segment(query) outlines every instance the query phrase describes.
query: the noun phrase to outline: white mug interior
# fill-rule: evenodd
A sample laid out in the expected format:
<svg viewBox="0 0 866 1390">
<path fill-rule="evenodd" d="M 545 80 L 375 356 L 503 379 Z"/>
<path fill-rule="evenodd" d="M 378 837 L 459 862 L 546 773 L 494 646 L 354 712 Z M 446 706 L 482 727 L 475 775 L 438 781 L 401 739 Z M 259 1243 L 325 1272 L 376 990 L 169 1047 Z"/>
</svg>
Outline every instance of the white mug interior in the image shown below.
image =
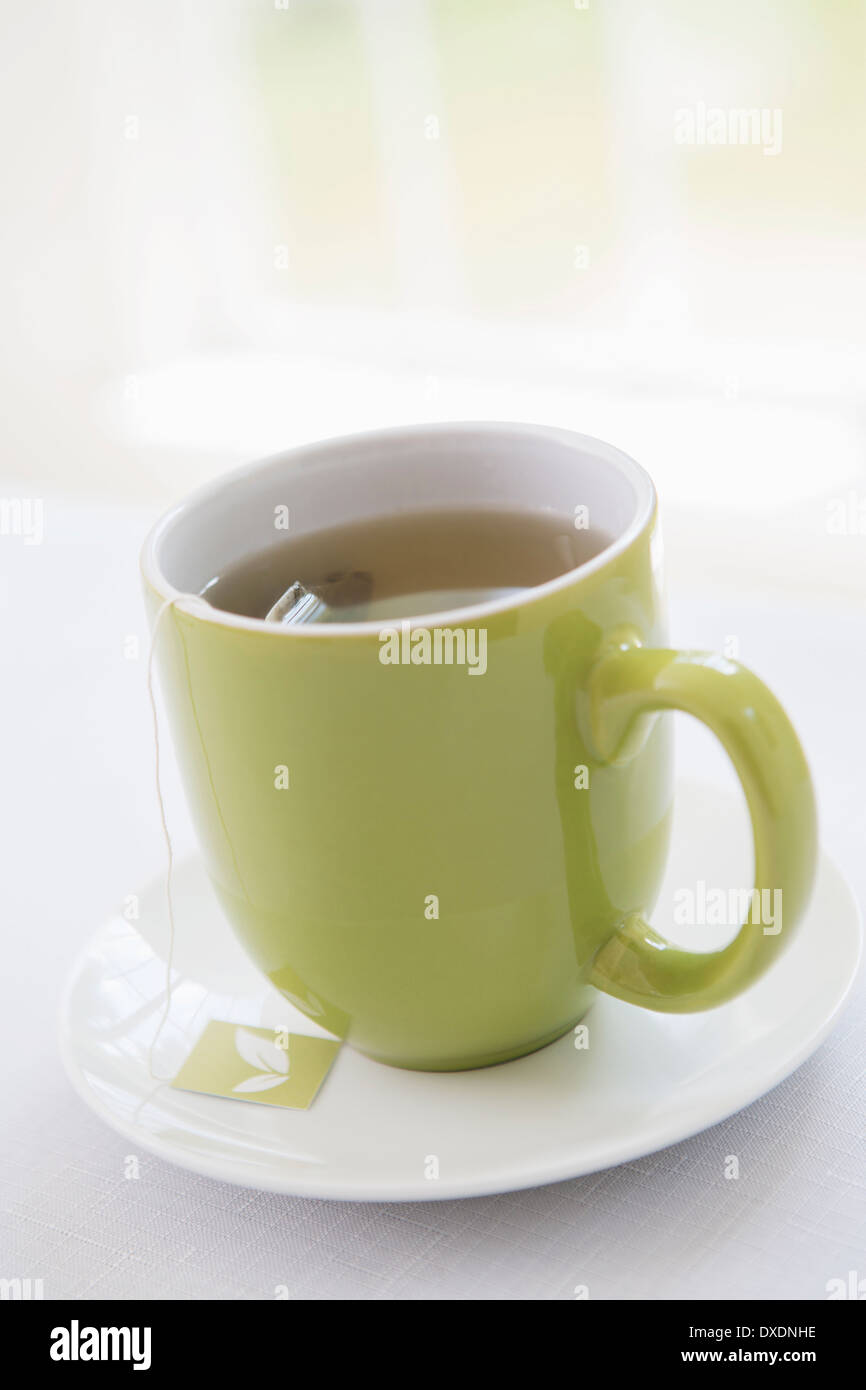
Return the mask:
<svg viewBox="0 0 866 1390">
<path fill-rule="evenodd" d="M 610 538 L 610 544 L 579 568 L 582 576 L 608 563 L 642 531 L 654 512 L 655 494 L 650 476 L 626 454 L 604 442 L 569 431 L 540 425 L 496 423 L 460 423 L 407 427 L 338 438 L 300 447 L 240 468 L 203 487 L 165 515 L 152 530 L 141 555 L 144 577 L 164 599 L 197 594 L 218 574 L 245 557 L 278 542 L 285 533 L 297 536 L 350 522 L 406 512 L 501 508 L 573 516 L 584 507 L 591 526 Z M 463 620 L 512 605 L 516 600 L 505 598 L 454 611 L 447 616 Z M 212 609 L 213 620 L 236 626 L 265 626 L 264 621 Z M 573 570 L 520 595 L 519 602 L 568 583 Z M 334 634 L 344 625 L 355 632 L 377 624 L 308 625 L 303 631 Z M 277 628 L 280 635 L 291 635 L 300 629 Z"/>
</svg>

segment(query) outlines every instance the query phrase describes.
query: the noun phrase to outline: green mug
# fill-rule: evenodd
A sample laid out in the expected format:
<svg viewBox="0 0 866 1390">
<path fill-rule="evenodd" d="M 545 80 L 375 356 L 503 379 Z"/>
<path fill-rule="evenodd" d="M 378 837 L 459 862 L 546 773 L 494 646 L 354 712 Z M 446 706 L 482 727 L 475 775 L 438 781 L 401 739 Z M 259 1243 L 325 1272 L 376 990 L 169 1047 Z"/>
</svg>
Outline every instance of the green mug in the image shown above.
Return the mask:
<svg viewBox="0 0 866 1390">
<path fill-rule="evenodd" d="M 598 990 L 652 1010 L 687 1013 L 723 1004 L 756 982 L 783 949 L 808 903 L 816 856 L 815 807 L 809 772 L 795 732 L 777 700 L 757 677 L 726 657 L 668 648 L 656 497 L 651 479 L 634 461 L 605 443 L 568 431 L 532 425 L 466 423 L 402 428 L 319 442 L 243 468 L 200 490 L 159 521 L 143 547 L 142 568 L 150 619 L 163 610 L 156 652 L 178 761 L 210 879 L 244 949 L 283 995 L 315 1021 L 375 1060 L 409 1069 L 450 1070 L 490 1065 L 531 1052 L 575 1027 Z M 216 610 L 197 594 L 225 566 L 275 541 L 287 520 L 294 534 L 422 507 L 504 507 L 589 517 L 611 543 L 579 568 L 512 597 L 384 627 L 381 621 L 285 627 Z M 673 797 L 670 719 L 672 709 L 695 715 L 716 733 L 739 774 L 753 824 L 757 889 L 783 905 L 770 926 L 752 911 L 728 946 L 703 954 L 674 947 L 647 924 L 665 869 Z"/>
</svg>

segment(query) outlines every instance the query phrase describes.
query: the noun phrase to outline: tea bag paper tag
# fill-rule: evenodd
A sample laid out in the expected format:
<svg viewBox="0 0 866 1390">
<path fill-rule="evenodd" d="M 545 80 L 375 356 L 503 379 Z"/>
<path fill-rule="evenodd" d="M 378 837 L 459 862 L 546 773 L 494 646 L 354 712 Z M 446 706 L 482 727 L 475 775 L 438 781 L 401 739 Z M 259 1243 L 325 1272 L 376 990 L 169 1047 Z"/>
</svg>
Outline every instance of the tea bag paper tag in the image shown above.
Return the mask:
<svg viewBox="0 0 866 1390">
<path fill-rule="evenodd" d="M 170 1083 L 173 1088 L 232 1099 L 295 1109 L 306 1109 L 311 1105 L 340 1048 L 340 1041 L 299 1034 L 289 1034 L 285 1030 L 243 1026 L 219 1020 L 211 1020 L 186 1060 Z"/>
</svg>

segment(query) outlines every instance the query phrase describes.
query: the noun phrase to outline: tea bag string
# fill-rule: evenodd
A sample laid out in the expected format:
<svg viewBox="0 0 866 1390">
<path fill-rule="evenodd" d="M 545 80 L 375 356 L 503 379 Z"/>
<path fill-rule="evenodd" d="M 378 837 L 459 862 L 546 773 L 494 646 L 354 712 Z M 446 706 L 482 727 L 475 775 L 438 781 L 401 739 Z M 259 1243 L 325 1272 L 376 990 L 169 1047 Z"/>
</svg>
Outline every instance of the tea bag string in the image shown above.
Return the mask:
<svg viewBox="0 0 866 1390">
<path fill-rule="evenodd" d="M 176 933 L 172 894 L 172 878 L 174 859 L 173 846 L 167 820 L 161 782 L 159 723 L 154 683 L 154 664 L 157 642 L 165 613 L 182 603 L 204 604 L 207 609 L 211 606 L 199 595 L 182 593 L 168 598 L 160 606 L 153 621 L 147 666 L 147 688 L 153 723 L 155 780 L 158 808 L 167 853 L 165 888 L 169 940 L 166 961 L 165 1001 L 158 1024 L 148 1050 L 148 1070 L 151 1080 L 161 1083 L 171 1081 L 172 1076 L 160 1076 L 154 1071 L 153 1060 L 154 1051 L 170 1014 L 172 994 L 172 975 Z M 309 621 L 325 609 L 324 601 L 296 581 L 267 615 L 266 620 L 287 625 L 293 625 Z"/>
<path fill-rule="evenodd" d="M 152 1081 L 161 1082 L 171 1081 L 171 1076 L 160 1076 L 154 1071 L 153 1060 L 154 1050 L 170 1014 L 172 991 L 172 976 L 175 941 L 175 925 L 171 887 L 174 855 L 172 842 L 167 820 L 161 782 L 159 725 L 153 675 L 156 646 L 164 615 L 182 601 L 194 599 L 198 596 L 182 594 L 170 597 L 163 602 L 156 613 L 152 628 L 147 667 L 147 688 L 153 722 L 155 779 L 158 808 L 167 854 L 165 889 L 169 938 L 166 960 L 165 991 L 165 1001 L 159 1021 L 148 1050 L 148 1071 Z"/>
</svg>

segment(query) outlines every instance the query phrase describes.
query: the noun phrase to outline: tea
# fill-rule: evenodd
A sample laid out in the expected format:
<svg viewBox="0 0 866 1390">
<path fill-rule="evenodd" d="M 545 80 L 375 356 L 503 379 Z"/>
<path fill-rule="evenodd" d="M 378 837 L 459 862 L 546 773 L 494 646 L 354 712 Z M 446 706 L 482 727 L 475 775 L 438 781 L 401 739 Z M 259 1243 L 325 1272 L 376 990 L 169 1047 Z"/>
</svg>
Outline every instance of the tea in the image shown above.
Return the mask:
<svg viewBox="0 0 866 1390">
<path fill-rule="evenodd" d="M 321 599 L 311 620 L 318 622 L 386 621 L 397 618 L 416 617 L 516 595 L 580 566 L 609 545 L 609 537 L 595 529 L 576 529 L 572 516 L 548 512 L 527 512 L 511 508 L 408 512 L 375 517 L 284 539 L 236 562 L 210 580 L 201 592 L 214 607 L 237 614 L 264 619 L 278 603 L 280 614 L 286 610 L 285 595 L 296 585 Z"/>
</svg>

